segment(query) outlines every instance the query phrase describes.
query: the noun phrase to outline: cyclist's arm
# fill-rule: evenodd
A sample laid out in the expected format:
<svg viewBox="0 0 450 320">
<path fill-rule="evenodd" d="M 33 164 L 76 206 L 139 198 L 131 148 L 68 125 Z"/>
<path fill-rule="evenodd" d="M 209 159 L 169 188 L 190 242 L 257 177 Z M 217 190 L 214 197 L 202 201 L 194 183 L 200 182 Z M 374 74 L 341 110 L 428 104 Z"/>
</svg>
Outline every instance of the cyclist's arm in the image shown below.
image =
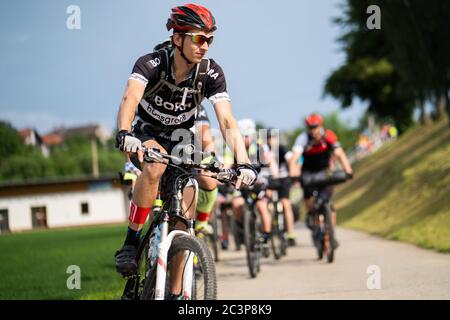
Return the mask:
<svg viewBox="0 0 450 320">
<path fill-rule="evenodd" d="M 136 109 L 144 94 L 145 86 L 141 82 L 131 79 L 129 79 L 120 106 L 117 120 L 118 130 L 125 130 L 130 131 L 133 120 L 135 115 Z"/>
<path fill-rule="evenodd" d="M 349 161 L 342 147 L 339 147 L 334 150 L 334 154 L 338 160 L 341 164 L 344 170 L 347 174 L 352 174 L 353 172 Z"/>
<path fill-rule="evenodd" d="M 237 126 L 237 122 L 233 114 L 230 101 L 226 100 L 215 102 L 214 107 L 215 111 L 222 135 L 233 154 L 236 155 L 237 163 L 244 163 L 251 164 L 250 160 L 246 151 L 243 139 L 239 131 Z"/>
<path fill-rule="evenodd" d="M 293 150 L 292 155 L 288 160 L 289 175 L 292 177 L 295 177 L 301 175 L 301 170 L 302 166 L 298 161 L 302 155 L 302 152 L 298 151 L 294 151 Z"/>
<path fill-rule="evenodd" d="M 279 174 L 279 170 L 277 161 L 274 153 L 267 144 L 263 144 L 265 145 L 258 145 L 259 150 L 262 154 L 262 160 L 264 164 L 266 164 L 269 169 L 270 175 L 274 178 L 278 178 Z"/>
<path fill-rule="evenodd" d="M 305 133 L 301 133 L 296 139 L 292 149 L 292 155 L 289 159 L 288 161 L 289 173 L 291 177 L 293 177 L 301 175 L 302 164 L 299 163 L 299 160 L 303 153 L 308 140 L 307 136 Z"/>
</svg>

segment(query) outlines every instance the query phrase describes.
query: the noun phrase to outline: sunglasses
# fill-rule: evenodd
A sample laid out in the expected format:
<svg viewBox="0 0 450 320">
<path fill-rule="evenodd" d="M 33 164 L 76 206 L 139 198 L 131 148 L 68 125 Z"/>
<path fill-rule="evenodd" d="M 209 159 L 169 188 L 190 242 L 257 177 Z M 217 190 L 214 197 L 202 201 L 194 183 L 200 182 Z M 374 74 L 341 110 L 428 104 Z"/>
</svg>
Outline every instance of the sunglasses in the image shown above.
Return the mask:
<svg viewBox="0 0 450 320">
<path fill-rule="evenodd" d="M 312 130 L 320 126 L 318 125 L 310 125 L 312 126 L 308 126 L 308 130 Z"/>
<path fill-rule="evenodd" d="M 201 34 L 191 33 L 183 33 L 186 35 L 190 36 L 193 43 L 200 45 L 201 47 L 206 41 L 209 47 L 212 43 L 214 38 L 214 36 L 207 37 Z"/>
</svg>

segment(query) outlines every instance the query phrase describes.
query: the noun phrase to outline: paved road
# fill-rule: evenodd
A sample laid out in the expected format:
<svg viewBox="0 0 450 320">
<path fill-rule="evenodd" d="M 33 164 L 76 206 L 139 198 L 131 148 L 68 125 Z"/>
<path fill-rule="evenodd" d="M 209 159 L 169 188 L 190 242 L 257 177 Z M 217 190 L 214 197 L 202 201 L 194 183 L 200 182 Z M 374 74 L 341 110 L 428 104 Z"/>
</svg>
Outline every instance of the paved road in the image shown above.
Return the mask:
<svg viewBox="0 0 450 320">
<path fill-rule="evenodd" d="M 218 285 L 218 299 L 365 299 L 450 299 L 450 254 L 441 254 L 418 248 L 412 245 L 383 239 L 347 229 L 337 228 L 337 238 L 341 244 L 336 253 L 336 261 L 332 264 L 327 264 L 325 260 L 316 261 L 316 252 L 311 243 L 309 232 L 305 227 L 296 227 L 298 245 L 288 250 L 288 256 L 276 261 L 272 258 L 263 259 L 261 270 L 256 279 L 250 279 L 246 263 L 244 247 L 239 253 L 234 250 L 233 242 L 229 251 L 220 251 L 221 261 L 217 263 Z M 381 289 L 368 289 L 368 277 L 370 286 L 376 286 L 376 270 L 368 273 L 368 267 L 374 265 L 379 267 Z"/>
</svg>

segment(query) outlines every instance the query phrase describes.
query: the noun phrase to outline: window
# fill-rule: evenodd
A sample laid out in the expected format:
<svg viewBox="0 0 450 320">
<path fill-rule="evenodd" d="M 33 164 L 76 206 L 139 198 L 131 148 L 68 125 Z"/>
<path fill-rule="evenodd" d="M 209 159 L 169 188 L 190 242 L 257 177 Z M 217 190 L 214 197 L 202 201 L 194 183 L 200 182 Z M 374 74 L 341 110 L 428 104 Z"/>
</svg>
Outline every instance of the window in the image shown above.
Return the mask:
<svg viewBox="0 0 450 320">
<path fill-rule="evenodd" d="M 42 207 L 32 207 L 31 209 L 32 221 L 32 225 L 33 229 L 40 229 L 47 228 L 47 222 L 46 207 L 44 206 Z"/>
<path fill-rule="evenodd" d="M 81 203 L 81 211 L 82 215 L 88 215 L 89 213 L 89 207 L 88 203 L 84 202 L 85 203 Z"/>
<path fill-rule="evenodd" d="M 9 230 L 8 212 L 8 210 L 6 209 L 0 209 L 0 234 L 3 233 L 8 232 Z"/>
</svg>

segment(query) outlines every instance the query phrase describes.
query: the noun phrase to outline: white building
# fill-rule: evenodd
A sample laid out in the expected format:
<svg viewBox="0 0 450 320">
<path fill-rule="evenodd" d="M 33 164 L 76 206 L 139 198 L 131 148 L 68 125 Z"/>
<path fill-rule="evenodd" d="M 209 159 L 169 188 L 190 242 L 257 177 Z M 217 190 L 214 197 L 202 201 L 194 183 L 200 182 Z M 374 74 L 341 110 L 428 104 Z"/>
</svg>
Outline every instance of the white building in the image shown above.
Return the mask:
<svg viewBox="0 0 450 320">
<path fill-rule="evenodd" d="M 0 184 L 0 232 L 11 231 L 18 231 L 45 228 L 52 228 L 125 222 L 128 215 L 128 199 L 117 177 L 105 177 L 101 178 L 89 178 L 49 180 L 30 183 L 24 182 L 4 184 Z"/>
</svg>

